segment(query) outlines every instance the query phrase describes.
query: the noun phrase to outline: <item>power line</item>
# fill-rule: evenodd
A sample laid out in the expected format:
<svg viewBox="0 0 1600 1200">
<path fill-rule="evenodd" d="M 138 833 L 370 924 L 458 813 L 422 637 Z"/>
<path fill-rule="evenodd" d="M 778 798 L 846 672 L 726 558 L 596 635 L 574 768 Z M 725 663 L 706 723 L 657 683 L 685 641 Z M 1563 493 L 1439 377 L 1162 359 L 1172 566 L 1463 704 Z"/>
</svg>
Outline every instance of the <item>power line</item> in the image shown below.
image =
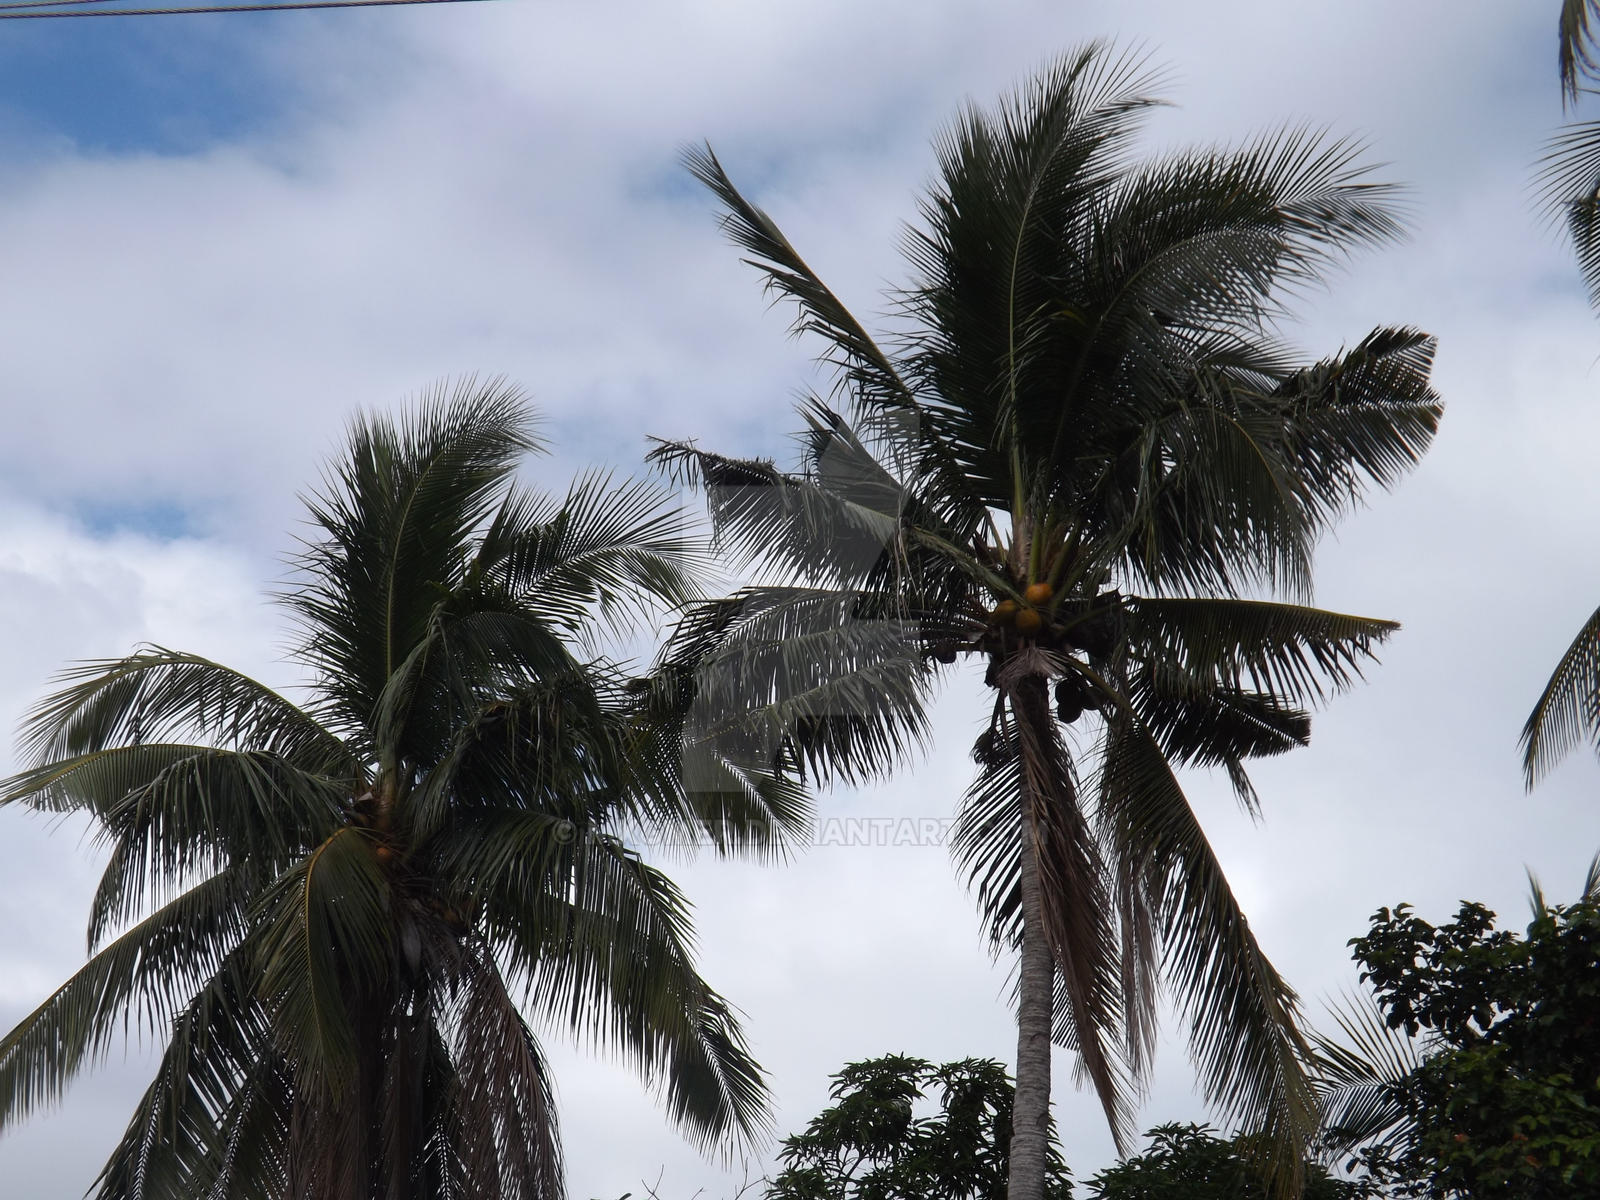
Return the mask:
<svg viewBox="0 0 1600 1200">
<path fill-rule="evenodd" d="M 289 0 L 289 2 L 148 8 L 87 7 L 105 4 L 106 0 L 39 0 L 38 3 L 0 3 L 0 16 L 0 20 L 101 17 L 162 16 L 168 15 L 259 12 L 287 10 L 333 9 L 411 5 L 486 2 L 490 0 Z"/>
</svg>

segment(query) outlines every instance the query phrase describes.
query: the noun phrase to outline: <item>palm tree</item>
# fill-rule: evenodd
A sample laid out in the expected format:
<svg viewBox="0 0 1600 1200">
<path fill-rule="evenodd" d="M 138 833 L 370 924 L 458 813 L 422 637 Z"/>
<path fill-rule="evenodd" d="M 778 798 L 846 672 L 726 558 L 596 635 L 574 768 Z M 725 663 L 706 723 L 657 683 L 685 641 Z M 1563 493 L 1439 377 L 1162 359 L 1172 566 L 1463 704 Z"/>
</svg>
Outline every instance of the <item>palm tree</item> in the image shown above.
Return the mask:
<svg viewBox="0 0 1600 1200">
<path fill-rule="evenodd" d="M 1558 663 L 1524 725 L 1521 738 L 1525 781 L 1529 788 L 1577 746 L 1587 740 L 1600 749 L 1600 612 L 1598 608 L 1586 621 Z M 1594 305 L 1600 308 L 1600 120 L 1570 124 L 1548 144 L 1540 179 L 1544 203 L 1560 220 L 1571 238 Z M 1562 0 L 1559 27 L 1559 73 L 1564 106 L 1574 106 L 1600 71 L 1600 0 Z"/>
<path fill-rule="evenodd" d="M 514 1198 L 556 1200 L 565 1190 L 549 1069 L 522 1012 L 631 1058 L 687 1133 L 709 1145 L 758 1135 L 766 1119 L 764 1083 L 728 1004 L 697 975 L 685 898 L 620 838 L 625 826 L 688 831 L 737 802 L 723 795 L 711 809 L 681 787 L 669 704 L 580 648 L 652 605 L 679 605 L 696 597 L 694 534 L 659 487 L 589 474 L 555 497 L 513 482 L 519 458 L 541 447 L 525 405 L 511 387 L 468 383 L 430 395 L 408 418 L 363 417 L 309 507 L 312 530 L 282 601 L 299 625 L 292 661 L 310 677 L 300 702 L 213 661 L 158 646 L 73 668 L 27 720 L 23 741 L 33 765 L 4 783 L 0 802 L 88 816 L 110 856 L 89 915 L 89 962 L 0 1042 L 0 1129 L 27 1118 L 104 1055 L 118 1031 L 137 1026 L 166 1041 L 158 1071 L 93 1189 L 103 1200 Z M 770 788 L 763 810 L 775 832 L 796 820 Z"/>
<path fill-rule="evenodd" d="M 1251 812 L 1256 811 L 1245 762 L 1305 743 L 1310 703 L 1350 682 L 1394 624 L 1303 607 L 1314 539 L 1372 483 L 1389 485 L 1419 459 L 1441 412 L 1428 383 L 1432 341 L 1411 329 L 1379 329 L 1351 349 L 1306 366 L 1270 330 L 1284 296 L 1319 280 L 1332 258 L 1396 232 L 1385 189 L 1364 181 L 1350 145 L 1286 129 L 1236 150 L 1209 149 L 1135 163 L 1130 147 L 1155 81 L 1139 60 L 1093 45 L 1065 57 L 991 112 L 967 109 L 938 142 L 938 174 L 905 245 L 915 282 L 897 295 L 895 341 L 876 340 L 813 272 L 769 217 L 739 193 L 710 149 L 689 154 L 689 167 L 721 200 L 725 228 L 777 295 L 798 305 L 797 330 L 820 337 L 838 382 L 833 399 L 808 399 L 797 470 L 663 442 L 653 457 L 705 488 L 720 543 L 741 557 L 755 584 L 684 622 L 673 653 L 698 664 L 703 722 L 785 769 L 827 780 L 866 780 L 889 772 L 927 739 L 925 705 L 946 666 L 964 656 L 985 662 L 994 710 L 973 751 L 979 768 L 960 811 L 954 852 L 973 880 L 996 950 L 1019 950 L 1017 1083 L 1010 1196 L 1039 1200 L 1047 1140 L 1051 1037 L 1075 1053 L 1122 1145 L 1153 1044 L 1158 975 L 1180 1004 L 1208 1097 L 1228 1116 L 1270 1133 L 1281 1180 L 1291 1187 L 1316 1116 L 1293 994 L 1264 956 L 1179 783 L 1175 767 L 1222 766 Z"/>
</svg>

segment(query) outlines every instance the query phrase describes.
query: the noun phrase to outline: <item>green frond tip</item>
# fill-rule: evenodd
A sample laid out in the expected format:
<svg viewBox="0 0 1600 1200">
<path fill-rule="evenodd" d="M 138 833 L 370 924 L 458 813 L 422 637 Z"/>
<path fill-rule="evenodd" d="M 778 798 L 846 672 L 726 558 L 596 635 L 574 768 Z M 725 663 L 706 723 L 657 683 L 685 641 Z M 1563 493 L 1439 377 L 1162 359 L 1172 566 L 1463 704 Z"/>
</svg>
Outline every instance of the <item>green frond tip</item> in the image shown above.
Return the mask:
<svg viewBox="0 0 1600 1200">
<path fill-rule="evenodd" d="M 1526 721 L 1521 736 L 1525 785 L 1530 789 L 1575 748 L 1587 740 L 1600 749 L 1600 608 L 1587 620 L 1561 658 Z"/>
</svg>

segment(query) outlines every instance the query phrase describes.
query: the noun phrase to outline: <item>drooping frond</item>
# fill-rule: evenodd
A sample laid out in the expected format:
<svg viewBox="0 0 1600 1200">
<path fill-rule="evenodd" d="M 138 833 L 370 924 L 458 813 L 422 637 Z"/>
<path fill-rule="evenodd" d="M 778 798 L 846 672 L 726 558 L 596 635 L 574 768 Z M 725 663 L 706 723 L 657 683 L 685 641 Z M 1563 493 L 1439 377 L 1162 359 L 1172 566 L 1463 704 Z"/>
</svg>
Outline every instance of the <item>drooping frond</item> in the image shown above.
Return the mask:
<svg viewBox="0 0 1600 1200">
<path fill-rule="evenodd" d="M 752 1059 L 729 1006 L 694 971 L 687 903 L 667 878 L 609 836 L 580 822 L 554 821 L 532 814 L 521 818 L 497 817 L 474 823 L 441 840 L 435 853 L 458 874 L 476 881 L 469 902 L 482 906 L 483 927 L 534 1011 L 570 1029 L 598 1048 L 617 1047 L 663 1095 L 669 1111 L 689 1136 L 706 1146 L 759 1140 L 770 1122 L 761 1070 Z"/>
<path fill-rule="evenodd" d="M 1021 707 L 1043 726 L 1036 734 L 1023 735 L 1021 718 L 1011 705 L 982 733 L 974 750 L 979 769 L 958 812 L 951 842 L 953 859 L 975 892 L 995 954 L 1013 951 L 1022 940 L 1021 867 L 1023 820 L 1033 820 L 1047 935 L 1055 965 L 1054 1040 L 1081 1057 L 1077 1070 L 1094 1087 L 1117 1139 L 1131 1134 L 1132 1106 L 1142 1084 L 1138 1065 L 1124 1051 L 1125 1014 L 1117 931 L 1107 890 L 1107 868 L 1079 800 L 1072 766 L 1040 696 Z"/>
<path fill-rule="evenodd" d="M 105 1057 L 113 1038 L 133 1027 L 159 1034 L 191 1001 L 246 933 L 245 910 L 250 898 L 240 885 L 250 881 L 250 873 L 224 871 L 195 886 L 108 944 L 0 1041 L 0 1128 L 20 1121 L 42 1106 L 57 1102 L 70 1080 Z"/>
<path fill-rule="evenodd" d="M 1588 285 L 1591 305 L 1600 308 L 1600 121 L 1570 123 L 1546 143 L 1536 184 L 1541 205 L 1565 229 L 1577 252 L 1579 266 Z M 1559 24 L 1559 55 L 1560 83 L 1564 108 L 1576 107 L 1586 82 L 1593 83 L 1597 72 L 1596 35 L 1600 4 L 1597 0 L 1562 0 Z"/>
<path fill-rule="evenodd" d="M 390 884 L 377 863 L 374 847 L 360 831 L 347 827 L 334 833 L 294 871 L 281 877 L 260 900 L 262 927 L 255 945 L 259 988 L 280 1052 L 291 1065 L 298 1091 L 312 1097 L 336 1095 L 358 1078 L 361 1067 L 357 1014 L 366 991 L 383 987 L 391 971 L 394 949 L 394 925 L 388 911 L 393 903 Z"/>
<path fill-rule="evenodd" d="M 857 455 L 829 460 L 839 468 L 817 477 L 784 473 L 767 461 L 728 459 L 682 443 L 661 443 L 652 450 L 650 460 L 665 465 L 677 478 L 703 487 L 718 544 L 738 566 L 824 586 L 859 587 L 875 574 L 883 575 L 885 559 L 896 552 L 906 497 L 900 485 L 867 456 L 862 456 L 871 466 L 856 471 Z"/>
<path fill-rule="evenodd" d="M 670 640 L 664 658 L 684 672 L 682 686 L 695 689 L 685 722 L 687 754 L 699 747 L 725 760 L 807 771 L 820 780 L 863 781 L 881 776 L 924 746 L 927 733 L 926 706 L 934 678 L 923 652 L 923 631 L 919 622 L 877 612 L 871 598 L 849 591 L 773 587 L 751 589 L 688 614 Z"/>
<path fill-rule="evenodd" d="M 102 1171 L 91 1193 L 95 1200 L 188 1200 L 196 1196 L 238 1197 L 242 1200 L 290 1200 L 285 1158 L 290 1086 L 283 1062 L 273 1053 L 264 1015 L 251 995 L 244 951 L 234 951 L 176 1017 L 155 1078 L 140 1101 L 123 1136 Z"/>
<path fill-rule="evenodd" d="M 461 1151 L 470 1195 L 493 1196 L 511 1200 L 566 1200 L 551 1078 L 542 1052 L 515 1005 L 491 956 L 469 952 L 462 980 L 455 1059 L 463 1137 Z"/>
<path fill-rule="evenodd" d="M 1564 757 L 1584 741 L 1592 741 L 1600 751 L 1600 608 L 1586 621 L 1558 663 L 1525 724 L 1521 738 L 1525 782 L 1530 788 Z"/>
<path fill-rule="evenodd" d="M 1032 828 L 1032 848 L 1037 857 L 1044 934 L 1056 964 L 1059 988 L 1065 998 L 1066 1042 L 1076 1053 L 1079 1070 L 1094 1086 L 1120 1151 L 1131 1139 L 1135 1081 L 1130 1081 L 1117 1053 L 1124 1024 L 1121 967 L 1107 886 L 1107 873 L 1100 846 L 1081 805 L 1070 762 L 1049 707 L 1042 678 L 1020 675 L 1014 682 L 1002 681 L 1015 722 L 1025 820 Z"/>
<path fill-rule="evenodd" d="M 1583 79 L 1594 77 L 1598 65 L 1596 55 L 1596 26 L 1600 24 L 1600 0 L 1562 0 L 1559 24 L 1559 71 L 1564 103 L 1573 105 L 1578 99 Z"/>
<path fill-rule="evenodd" d="M 1190 1044 L 1207 1098 L 1227 1120 L 1264 1135 L 1274 1175 L 1283 1186 L 1298 1178 L 1304 1151 L 1317 1126 L 1317 1105 L 1307 1074 L 1308 1047 L 1297 1026 L 1297 998 L 1265 956 L 1233 894 L 1215 854 L 1154 736 L 1137 720 L 1123 712 L 1110 721 L 1099 778 L 1098 819 L 1112 853 L 1136 868 L 1127 884 L 1144 891 L 1161 949 L 1161 966 L 1190 1028 Z"/>
</svg>

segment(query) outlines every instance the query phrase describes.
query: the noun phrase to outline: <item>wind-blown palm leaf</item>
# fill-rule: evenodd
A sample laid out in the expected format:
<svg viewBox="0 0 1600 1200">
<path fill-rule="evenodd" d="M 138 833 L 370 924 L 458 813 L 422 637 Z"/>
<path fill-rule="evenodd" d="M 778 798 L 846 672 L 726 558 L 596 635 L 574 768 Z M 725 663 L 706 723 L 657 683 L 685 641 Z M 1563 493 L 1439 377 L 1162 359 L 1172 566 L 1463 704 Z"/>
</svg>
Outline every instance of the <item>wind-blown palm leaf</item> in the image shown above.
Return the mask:
<svg viewBox="0 0 1600 1200">
<path fill-rule="evenodd" d="M 1037 858 L 1042 901 L 1043 930 L 1056 965 L 1059 986 L 1065 1000 L 1066 1040 L 1077 1053 L 1083 1074 L 1093 1083 L 1119 1148 L 1125 1147 L 1132 1132 L 1130 1082 L 1114 1054 L 1123 1008 L 1116 930 L 1106 918 L 1110 910 L 1102 852 L 1078 800 L 1071 765 L 1054 723 L 1049 719 L 1047 694 L 1043 681 L 1015 662 L 1001 681 L 1016 720 L 1022 803 L 1030 809 L 1026 824 L 1033 830 L 1032 849 Z"/>
<path fill-rule="evenodd" d="M 1562 0 L 1559 24 L 1559 62 L 1561 86 L 1566 103 L 1575 103 L 1579 96 L 1582 80 L 1593 75 L 1598 65 L 1596 58 L 1596 26 L 1600 24 L 1600 0 Z"/>
<path fill-rule="evenodd" d="M 1571 237 L 1584 278 L 1588 285 L 1591 305 L 1600 307 L 1600 122 L 1572 122 L 1546 142 L 1536 183 L 1541 204 Z M 1559 24 L 1559 68 L 1563 107 L 1574 107 L 1596 75 L 1596 20 L 1600 15 L 1600 4 L 1593 0 L 1562 0 Z"/>
<path fill-rule="evenodd" d="M 280 1200 L 285 1196 L 283 1163 L 274 1153 L 245 1136 L 284 1121 L 290 1095 L 280 1061 L 272 1055 L 263 1013 L 248 1000 L 248 976 L 242 968 L 243 954 L 236 950 L 176 1018 L 156 1076 L 137 1107 L 132 1121 L 96 1182 L 96 1194 L 119 1200 L 155 1197 L 165 1200 L 214 1195 L 236 1195 L 254 1200 Z M 267 1138 L 267 1146 L 282 1147 L 284 1138 Z M 259 1173 L 238 1170 L 249 1160 Z M 253 1120 L 242 1120 L 254 1099 Z M 228 1192 L 219 1192 L 224 1180 L 231 1186 Z"/>
<path fill-rule="evenodd" d="M 667 662 L 692 675 L 693 703 L 686 720 L 687 741 L 722 759 L 773 768 L 792 765 L 822 779 L 853 783 L 877 777 L 925 746 L 928 734 L 926 706 L 933 680 L 924 653 L 921 623 L 878 615 L 872 599 L 856 592 L 798 587 L 752 588 L 690 614 L 667 645 Z"/>
<path fill-rule="evenodd" d="M 534 1010 L 571 1027 L 588 1043 L 618 1047 L 662 1091 L 674 1116 L 710 1144 L 731 1136 L 753 1143 L 762 1136 L 767 1122 L 760 1071 L 751 1059 L 726 1003 L 693 970 L 687 905 L 669 880 L 611 838 L 577 823 L 530 814 L 518 818 L 504 817 L 441 840 L 438 851 L 456 874 L 477 881 L 463 902 L 479 910 L 488 936 Z M 618 943 L 631 947 L 627 956 L 614 953 Z"/>
<path fill-rule="evenodd" d="M 1590 616 L 1562 656 L 1526 722 L 1521 737 L 1525 780 L 1530 787 L 1569 753 L 1587 739 L 1600 751 L 1600 609 Z"/>
<path fill-rule="evenodd" d="M 1266 959 L 1226 881 L 1221 866 L 1154 736 L 1138 721 L 1124 715 L 1111 721 L 1100 778 L 1099 817 L 1107 840 L 1124 860 L 1144 864 L 1139 874 L 1150 886 L 1147 896 L 1161 948 L 1162 967 L 1176 982 L 1175 996 L 1190 1025 L 1190 1042 L 1208 1099 L 1231 1119 L 1267 1135 L 1275 1175 L 1297 1178 L 1301 1161 L 1298 1149 L 1307 1143 L 1317 1128 L 1317 1107 L 1304 1069 L 1310 1051 L 1297 1026 L 1297 998 Z"/>
<path fill-rule="evenodd" d="M 595 614 L 613 622 L 657 608 L 678 609 L 702 597 L 695 578 L 706 557 L 694 536 L 694 524 L 673 494 L 643 480 L 627 480 L 615 485 L 607 473 L 590 473 L 575 481 L 561 501 L 512 492 L 483 537 L 471 572 L 528 606 L 531 612 L 558 627 L 578 628 Z"/>
<path fill-rule="evenodd" d="M 648 678 L 643 693 L 592 644 L 641 615 L 700 600 L 695 528 L 661 487 L 590 474 L 553 499 L 513 484 L 517 461 L 536 446 L 529 415 L 513 389 L 469 384 L 430 396 L 410 417 L 362 419 L 312 507 L 315 534 L 296 559 L 300 577 L 281 596 L 302 628 L 294 662 L 310 676 L 304 704 L 206 659 L 157 647 L 71 669 L 24 726 L 30 763 L 0 786 L 0 802 L 87 816 L 110 856 L 90 912 L 90 962 L 0 1043 L 0 1130 L 53 1100 L 123 1032 L 140 1029 L 166 1044 L 158 1073 L 94 1188 L 103 1199 L 458 1200 L 467 1195 L 556 1200 L 564 1193 L 553 1096 L 546 1063 L 500 972 L 509 963 L 530 1013 L 629 1056 L 691 1137 L 707 1146 L 759 1140 L 768 1122 L 764 1082 L 728 1004 L 697 975 L 686 901 L 619 838 L 695 841 L 719 813 L 768 819 L 765 834 L 718 832 L 718 847 L 771 849 L 795 829 L 805 796 L 776 772 L 748 767 L 742 801 L 715 807 L 686 789 L 683 708 Z"/>
<path fill-rule="evenodd" d="M 124 743 L 135 745 L 151 741 L 186 740 L 197 735 L 239 750 L 261 750 L 306 765 L 329 769 L 354 766 L 350 747 L 321 723 L 318 718 L 262 684 L 234 670 L 201 657 L 152 646 L 122 659 L 89 661 L 69 668 L 60 678 L 73 682 L 40 702 L 23 724 L 22 751 L 38 760 L 53 760 L 95 752 Z"/>
<path fill-rule="evenodd" d="M 0 1040 L 0 1125 L 20 1121 L 41 1106 L 57 1101 L 73 1075 L 98 1062 L 131 1019 L 154 1035 L 169 1023 L 219 967 L 225 952 L 243 937 L 246 927 L 244 910 L 250 896 L 240 885 L 251 880 L 249 871 L 223 871 L 182 894 L 95 954 L 88 963 Z"/>
<path fill-rule="evenodd" d="M 463 1066 L 460 1102 L 463 1128 L 476 1134 L 468 1142 L 464 1170 L 475 1194 L 505 1196 L 507 1200 L 563 1200 L 563 1172 L 549 1072 L 538 1046 L 512 1000 L 491 957 L 469 957 L 458 1021 L 458 1047 L 455 1058 Z M 500 1191 L 502 1179 L 509 1177 L 515 1185 L 510 1191 Z"/>
<path fill-rule="evenodd" d="M 1362 663 L 1372 661 L 1377 646 L 1399 627 L 1397 623 L 1266 601 L 1227 599 L 1161 598 L 1128 602 L 1130 653 L 1138 659 L 1197 681 L 1202 688 L 1213 681 L 1233 690 L 1244 688 L 1295 703 L 1315 702 L 1359 679 Z"/>
<path fill-rule="evenodd" d="M 859 586 L 880 569 L 881 560 L 897 546 L 905 497 L 901 487 L 879 467 L 879 478 L 841 479 L 842 470 L 819 479 L 788 475 L 763 461 L 725 459 L 684 444 L 664 443 L 652 450 L 651 459 L 703 484 L 719 545 L 742 566 L 760 571 L 782 571 L 820 585 Z"/>
<path fill-rule="evenodd" d="M 729 238 L 755 257 L 746 260 L 761 270 L 771 291 L 796 303 L 799 312 L 793 332 L 819 335 L 831 345 L 826 358 L 851 382 L 853 394 L 865 391 L 888 398 L 895 405 L 915 405 L 914 397 L 895 366 L 858 321 L 803 260 L 769 217 L 739 194 L 709 146 L 686 150 L 683 161 L 692 175 L 717 195 L 724 205 L 723 227 Z"/>
</svg>

